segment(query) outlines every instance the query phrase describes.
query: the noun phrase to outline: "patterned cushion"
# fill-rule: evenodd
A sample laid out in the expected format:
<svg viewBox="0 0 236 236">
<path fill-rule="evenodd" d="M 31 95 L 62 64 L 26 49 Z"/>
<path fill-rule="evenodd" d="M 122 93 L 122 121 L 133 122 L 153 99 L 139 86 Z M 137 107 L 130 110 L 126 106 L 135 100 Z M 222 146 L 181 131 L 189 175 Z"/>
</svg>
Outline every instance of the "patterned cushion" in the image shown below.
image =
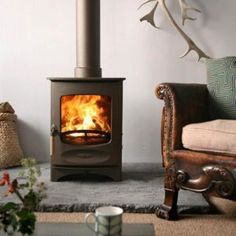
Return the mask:
<svg viewBox="0 0 236 236">
<path fill-rule="evenodd" d="M 218 119 L 220 120 L 215 120 L 207 122 L 191 124 L 188 125 L 183 128 L 182 137 L 182 142 L 184 147 L 191 150 L 206 151 L 222 153 L 231 154 L 236 155 L 236 120 L 222 120 Z"/>
<path fill-rule="evenodd" d="M 209 111 L 211 119 L 216 119 L 220 118 L 225 119 L 236 119 L 236 57 L 226 57 L 219 59 L 210 59 L 206 60 L 207 72 L 207 85 L 209 92 Z"/>
</svg>

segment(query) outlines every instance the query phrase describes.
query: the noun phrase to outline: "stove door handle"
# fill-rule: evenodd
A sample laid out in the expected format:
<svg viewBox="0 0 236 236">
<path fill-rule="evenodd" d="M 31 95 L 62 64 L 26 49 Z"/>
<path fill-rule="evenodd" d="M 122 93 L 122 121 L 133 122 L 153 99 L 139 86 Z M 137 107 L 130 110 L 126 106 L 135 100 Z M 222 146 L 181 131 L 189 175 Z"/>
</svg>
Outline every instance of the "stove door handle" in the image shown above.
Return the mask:
<svg viewBox="0 0 236 236">
<path fill-rule="evenodd" d="M 54 147 L 55 145 L 54 146 L 55 141 L 55 137 L 56 135 L 60 135 L 60 132 L 58 130 L 56 125 L 54 124 L 53 123 L 51 127 L 50 138 L 50 154 L 51 158 L 53 157 L 54 153 Z"/>
<path fill-rule="evenodd" d="M 51 135 L 52 136 L 60 135 L 60 131 L 59 133 L 57 126 L 54 124 L 52 124 L 51 129 L 51 133 L 50 131 Z"/>
</svg>

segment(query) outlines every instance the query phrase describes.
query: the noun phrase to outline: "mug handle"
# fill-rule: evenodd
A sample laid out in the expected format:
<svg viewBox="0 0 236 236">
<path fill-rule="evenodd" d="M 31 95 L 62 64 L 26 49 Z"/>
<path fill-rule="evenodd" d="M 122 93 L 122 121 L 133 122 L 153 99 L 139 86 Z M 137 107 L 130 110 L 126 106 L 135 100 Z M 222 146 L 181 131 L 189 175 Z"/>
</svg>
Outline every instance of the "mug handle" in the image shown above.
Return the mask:
<svg viewBox="0 0 236 236">
<path fill-rule="evenodd" d="M 87 213 L 85 217 L 85 222 L 87 227 L 91 230 L 96 233 L 95 229 L 89 225 L 88 220 L 92 215 L 95 220 L 96 218 L 94 213 Z"/>
</svg>

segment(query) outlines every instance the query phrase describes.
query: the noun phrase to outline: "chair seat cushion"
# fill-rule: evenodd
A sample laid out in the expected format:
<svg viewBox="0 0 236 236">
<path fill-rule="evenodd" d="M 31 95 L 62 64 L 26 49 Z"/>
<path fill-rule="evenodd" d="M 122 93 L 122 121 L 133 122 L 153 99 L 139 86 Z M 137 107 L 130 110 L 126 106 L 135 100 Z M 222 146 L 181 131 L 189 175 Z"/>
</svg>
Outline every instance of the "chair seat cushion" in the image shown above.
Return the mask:
<svg viewBox="0 0 236 236">
<path fill-rule="evenodd" d="M 183 127 L 182 138 L 183 147 L 192 150 L 202 151 L 213 152 L 228 154 L 236 154 L 236 120 L 227 120 L 217 119 L 219 120 L 214 120 L 206 122 L 190 124 Z"/>
</svg>

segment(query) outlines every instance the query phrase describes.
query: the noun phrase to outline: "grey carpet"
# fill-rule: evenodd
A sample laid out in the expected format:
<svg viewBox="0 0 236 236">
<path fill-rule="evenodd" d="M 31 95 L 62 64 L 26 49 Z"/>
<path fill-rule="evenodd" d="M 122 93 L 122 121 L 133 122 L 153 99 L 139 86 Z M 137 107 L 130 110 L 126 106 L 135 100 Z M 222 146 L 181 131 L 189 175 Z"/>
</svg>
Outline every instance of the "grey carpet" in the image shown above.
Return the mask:
<svg viewBox="0 0 236 236">
<path fill-rule="evenodd" d="M 122 207 L 126 212 L 149 213 L 153 213 L 156 209 L 163 201 L 164 196 L 163 181 L 163 171 L 161 164 L 145 163 L 124 163 L 122 172 L 123 180 L 120 182 L 105 181 L 98 178 L 93 178 L 78 180 L 59 182 L 51 182 L 49 177 L 50 175 L 50 165 L 46 163 L 40 165 L 42 173 L 41 180 L 45 182 L 48 186 L 47 195 L 48 195 L 47 199 L 43 200 L 40 207 L 40 211 L 47 212 L 77 212 L 92 211 L 97 207 L 103 205 L 114 205 Z M 203 198 L 201 194 L 198 194 L 187 191 L 180 191 L 178 203 L 180 210 L 193 210 L 208 211 L 208 205 Z M 5 198 L 3 196 L 5 189 L 0 186 L 0 204 L 10 200 L 16 200 L 15 195 Z M 13 168 L 8 170 L 12 177 L 16 176 L 20 168 Z M 0 171 L 0 175 L 2 176 L 2 171 Z"/>
</svg>

